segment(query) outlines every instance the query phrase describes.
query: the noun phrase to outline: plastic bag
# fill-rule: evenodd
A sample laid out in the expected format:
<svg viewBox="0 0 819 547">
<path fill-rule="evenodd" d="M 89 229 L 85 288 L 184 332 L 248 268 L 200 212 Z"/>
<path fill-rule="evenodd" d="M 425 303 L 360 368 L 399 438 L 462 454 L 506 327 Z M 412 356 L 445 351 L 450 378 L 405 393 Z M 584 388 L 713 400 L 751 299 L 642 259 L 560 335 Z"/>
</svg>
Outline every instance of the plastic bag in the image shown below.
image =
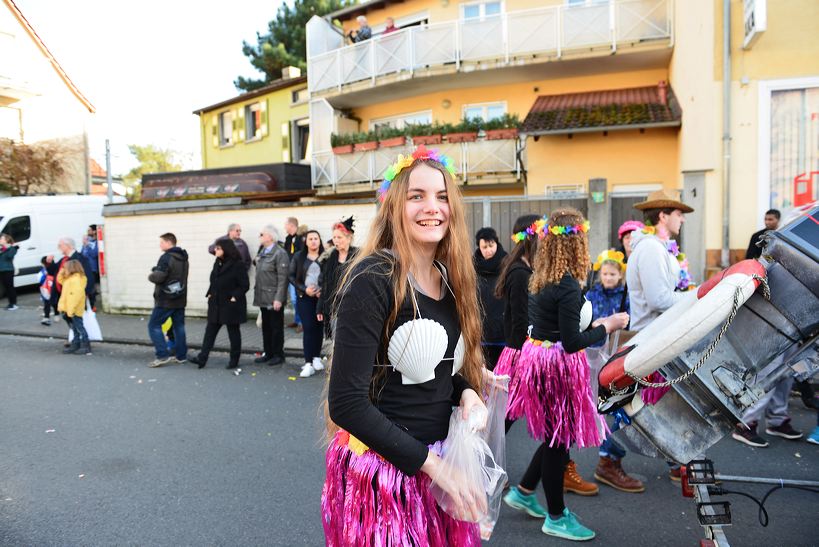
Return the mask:
<svg viewBox="0 0 819 547">
<path fill-rule="evenodd" d="M 594 398 L 597 399 L 599 383 L 598 378 L 600 372 L 610 357 L 610 353 L 608 350 L 609 340 L 608 337 L 606 341 L 601 347 L 589 347 L 585 349 L 586 356 L 590 369 L 590 384 Z"/>
<path fill-rule="evenodd" d="M 443 446 L 441 468 L 432 479 L 430 489 L 438 505 L 448 514 L 458 520 L 479 523 L 491 518 L 490 501 L 498 497 L 503 488 L 506 478 L 506 473 L 496 462 L 490 449 L 478 428 L 488 420 L 487 411 L 480 407 L 474 407 L 467 419 L 462 418 L 462 408 L 456 408 L 450 419 L 449 432 Z M 456 492 L 453 497 L 447 490 Z M 493 517 L 497 520 L 497 511 Z"/>
<path fill-rule="evenodd" d="M 493 374 L 486 384 L 484 399 L 488 413 L 488 418 L 486 426 L 480 433 L 494 457 L 495 464 L 502 470 L 506 470 L 506 457 L 505 422 L 510 376 L 497 376 Z M 503 493 L 503 484 L 506 480 L 505 472 L 501 484 L 488 499 L 488 512 L 486 517 L 480 521 L 481 539 L 489 540 L 499 516 Z"/>
<path fill-rule="evenodd" d="M 103 341 L 101 330 L 98 322 L 96 318 L 96 314 L 91 307 L 88 301 L 86 303 L 86 309 L 82 317 L 83 325 L 88 336 L 88 341 Z M 70 329 L 68 335 L 68 341 L 73 342 L 73 329 Z M 75 317 L 74 320 L 79 319 Z"/>
</svg>

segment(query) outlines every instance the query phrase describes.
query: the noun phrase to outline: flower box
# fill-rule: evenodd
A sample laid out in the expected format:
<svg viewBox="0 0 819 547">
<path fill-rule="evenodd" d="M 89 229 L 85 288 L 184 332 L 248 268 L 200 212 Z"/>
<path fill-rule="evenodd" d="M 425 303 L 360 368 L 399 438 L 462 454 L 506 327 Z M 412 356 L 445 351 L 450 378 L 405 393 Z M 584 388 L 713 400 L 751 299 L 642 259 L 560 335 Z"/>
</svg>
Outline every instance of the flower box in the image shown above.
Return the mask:
<svg viewBox="0 0 819 547">
<path fill-rule="evenodd" d="M 365 151 L 369 151 L 374 150 L 378 148 L 378 141 L 367 141 L 369 142 L 354 143 L 354 149 L 356 152 Z"/>
<path fill-rule="evenodd" d="M 417 146 L 422 144 L 427 145 L 440 144 L 442 141 L 442 135 L 438 134 L 439 135 L 431 135 L 413 136 L 412 139 L 413 145 Z"/>
<path fill-rule="evenodd" d="M 517 138 L 519 133 L 517 128 L 506 128 L 504 129 L 497 129 L 485 130 L 486 140 L 504 140 L 513 139 Z"/>
<path fill-rule="evenodd" d="M 406 136 L 401 136 L 380 140 L 378 145 L 382 148 L 401 146 L 405 145 L 406 141 Z"/>
<path fill-rule="evenodd" d="M 456 133 L 450 133 L 446 135 L 448 143 L 452 143 L 475 142 L 477 139 L 477 132 L 460 132 Z"/>
<path fill-rule="evenodd" d="M 339 155 L 348 154 L 353 152 L 353 144 L 348 144 L 346 145 L 336 146 L 332 148 L 334 154 Z"/>
</svg>

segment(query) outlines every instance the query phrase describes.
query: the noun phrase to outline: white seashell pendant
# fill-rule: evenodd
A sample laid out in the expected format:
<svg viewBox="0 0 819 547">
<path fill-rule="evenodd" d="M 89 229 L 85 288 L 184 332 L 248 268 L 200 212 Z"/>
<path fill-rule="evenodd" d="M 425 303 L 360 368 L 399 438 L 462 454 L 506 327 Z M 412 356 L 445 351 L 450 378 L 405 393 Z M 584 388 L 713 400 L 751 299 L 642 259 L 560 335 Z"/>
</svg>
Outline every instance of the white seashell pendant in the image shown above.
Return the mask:
<svg viewBox="0 0 819 547">
<path fill-rule="evenodd" d="M 580 311 L 580 332 L 584 332 L 589 326 L 592 320 L 593 310 L 591 302 L 586 299 Z"/>
<path fill-rule="evenodd" d="M 463 365 L 465 350 L 465 345 L 464 340 L 462 335 L 459 335 L 458 341 L 454 351 L 453 360 L 452 376 L 459 372 Z"/>
<path fill-rule="evenodd" d="M 418 384 L 430 381 L 435 378 L 435 369 L 445 355 L 448 343 L 448 338 L 445 328 L 434 320 L 423 318 L 407 321 L 396 329 L 389 342 L 388 349 L 388 358 L 394 369 L 402 374 L 402 384 Z"/>
</svg>

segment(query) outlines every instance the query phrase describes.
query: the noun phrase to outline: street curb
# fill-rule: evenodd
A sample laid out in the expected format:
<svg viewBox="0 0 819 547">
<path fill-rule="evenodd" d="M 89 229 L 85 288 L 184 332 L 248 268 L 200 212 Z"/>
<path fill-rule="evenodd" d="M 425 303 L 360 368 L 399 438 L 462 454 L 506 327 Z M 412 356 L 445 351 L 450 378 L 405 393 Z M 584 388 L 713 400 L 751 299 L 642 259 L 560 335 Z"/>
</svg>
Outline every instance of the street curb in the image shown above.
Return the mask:
<svg viewBox="0 0 819 547">
<path fill-rule="evenodd" d="M 153 348 L 153 344 L 148 340 L 140 340 L 117 338 L 114 337 L 110 338 L 106 338 L 101 342 L 94 342 L 94 343 L 130 345 L 148 347 Z M 0 329 L 0 335 L 9 335 L 29 337 L 45 339 L 63 339 L 63 336 L 55 336 L 52 334 L 15 331 Z M 301 351 L 284 349 L 285 357 L 300 357 L 304 354 Z M 229 346 L 220 346 L 216 345 L 212 350 L 218 352 L 230 352 Z M 250 350 L 242 349 L 242 355 L 256 355 L 257 349 Z M 188 349 L 201 350 L 201 344 L 188 344 Z"/>
</svg>

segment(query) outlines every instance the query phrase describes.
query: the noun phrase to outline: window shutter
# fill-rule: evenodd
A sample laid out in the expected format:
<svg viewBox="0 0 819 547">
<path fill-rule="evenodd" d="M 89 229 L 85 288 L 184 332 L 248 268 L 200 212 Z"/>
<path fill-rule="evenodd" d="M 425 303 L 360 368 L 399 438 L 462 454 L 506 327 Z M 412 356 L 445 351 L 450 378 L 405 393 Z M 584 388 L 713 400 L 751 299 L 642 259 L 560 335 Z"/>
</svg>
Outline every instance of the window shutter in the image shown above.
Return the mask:
<svg viewBox="0 0 819 547">
<path fill-rule="evenodd" d="M 237 113 L 238 138 L 237 142 L 245 141 L 245 116 L 244 118 L 245 110 L 244 106 L 238 108 Z"/>
<path fill-rule="evenodd" d="M 219 146 L 219 139 L 218 128 L 219 116 L 215 115 L 212 119 L 212 125 L 211 123 L 212 131 L 212 146 L 218 148 Z"/>
<path fill-rule="evenodd" d="M 268 128 L 267 105 L 267 100 L 265 99 L 260 102 L 261 120 L 261 136 L 263 137 L 268 135 Z"/>
<path fill-rule="evenodd" d="M 291 162 L 291 152 L 290 154 L 291 146 L 290 131 L 289 122 L 282 122 L 281 126 L 282 144 L 282 162 Z"/>
</svg>

